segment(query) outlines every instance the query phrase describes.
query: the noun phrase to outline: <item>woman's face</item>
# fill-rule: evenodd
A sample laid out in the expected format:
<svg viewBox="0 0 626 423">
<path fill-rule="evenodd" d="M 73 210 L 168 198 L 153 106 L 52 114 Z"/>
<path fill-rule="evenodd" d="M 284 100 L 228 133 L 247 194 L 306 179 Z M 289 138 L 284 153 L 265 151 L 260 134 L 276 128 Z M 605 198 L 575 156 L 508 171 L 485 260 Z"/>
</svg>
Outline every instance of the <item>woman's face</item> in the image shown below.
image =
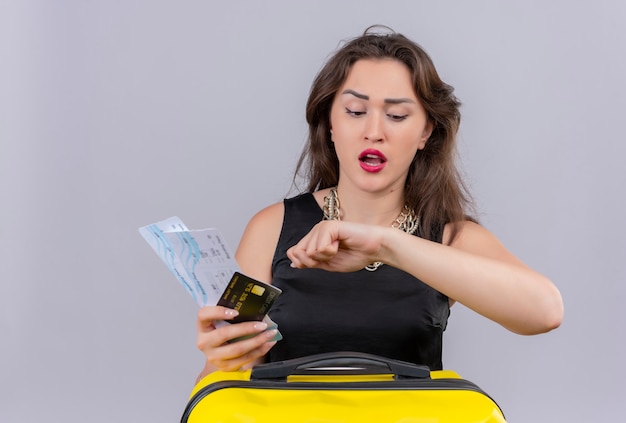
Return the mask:
<svg viewBox="0 0 626 423">
<path fill-rule="evenodd" d="M 339 183 L 344 186 L 347 184 L 369 192 L 386 192 L 403 189 L 410 165 L 417 151 L 423 149 L 432 130 L 432 126 L 423 107 L 414 92 L 409 69 L 401 62 L 390 59 L 377 60 L 363 59 L 354 63 L 345 81 L 335 96 L 330 114 L 331 136 L 339 161 Z"/>
</svg>

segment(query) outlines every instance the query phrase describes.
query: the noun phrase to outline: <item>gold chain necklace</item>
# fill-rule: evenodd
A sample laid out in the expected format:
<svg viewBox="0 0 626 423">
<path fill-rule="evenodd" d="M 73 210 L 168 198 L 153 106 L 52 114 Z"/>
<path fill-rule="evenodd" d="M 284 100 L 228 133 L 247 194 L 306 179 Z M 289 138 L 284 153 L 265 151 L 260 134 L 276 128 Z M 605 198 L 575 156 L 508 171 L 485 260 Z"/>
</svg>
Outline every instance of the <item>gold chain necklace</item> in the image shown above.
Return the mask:
<svg viewBox="0 0 626 423">
<path fill-rule="evenodd" d="M 401 230 L 409 234 L 414 234 L 418 228 L 419 220 L 412 209 L 411 209 L 405 204 L 401 212 L 391 225 L 393 227 Z M 339 200 L 336 187 L 332 187 L 328 195 L 324 197 L 324 207 L 323 205 L 324 220 L 341 220 L 341 212 Z M 365 269 L 369 271 L 376 271 L 383 263 L 381 262 L 375 262 L 365 266 Z"/>
</svg>

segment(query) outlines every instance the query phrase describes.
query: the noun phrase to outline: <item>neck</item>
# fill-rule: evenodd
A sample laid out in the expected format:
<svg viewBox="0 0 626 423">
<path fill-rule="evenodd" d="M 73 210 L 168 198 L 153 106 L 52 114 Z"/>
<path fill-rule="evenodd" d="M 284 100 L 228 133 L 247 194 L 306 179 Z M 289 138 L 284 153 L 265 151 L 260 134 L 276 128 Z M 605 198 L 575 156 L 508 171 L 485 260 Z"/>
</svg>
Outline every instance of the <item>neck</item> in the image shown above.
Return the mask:
<svg viewBox="0 0 626 423">
<path fill-rule="evenodd" d="M 342 215 L 342 220 L 375 225 L 388 226 L 398 217 L 404 205 L 404 194 L 402 190 L 390 190 L 386 192 L 370 192 L 351 190 L 344 187 L 340 184 L 337 188 L 337 195 L 340 200 L 340 207 Z"/>
</svg>

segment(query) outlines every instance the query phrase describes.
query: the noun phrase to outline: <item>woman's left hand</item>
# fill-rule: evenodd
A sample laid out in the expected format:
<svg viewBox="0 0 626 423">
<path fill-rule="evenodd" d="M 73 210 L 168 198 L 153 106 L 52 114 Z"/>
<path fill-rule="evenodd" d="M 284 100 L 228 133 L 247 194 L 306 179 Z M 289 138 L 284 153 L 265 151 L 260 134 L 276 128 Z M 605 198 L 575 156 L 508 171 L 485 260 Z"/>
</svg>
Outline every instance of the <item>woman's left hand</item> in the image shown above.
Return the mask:
<svg viewBox="0 0 626 423">
<path fill-rule="evenodd" d="M 318 224 L 294 246 L 287 251 L 287 255 L 295 268 L 318 268 L 331 271 L 344 272 L 356 271 L 375 261 L 381 261 L 384 232 L 387 228 L 342 221 L 323 221 Z"/>
</svg>

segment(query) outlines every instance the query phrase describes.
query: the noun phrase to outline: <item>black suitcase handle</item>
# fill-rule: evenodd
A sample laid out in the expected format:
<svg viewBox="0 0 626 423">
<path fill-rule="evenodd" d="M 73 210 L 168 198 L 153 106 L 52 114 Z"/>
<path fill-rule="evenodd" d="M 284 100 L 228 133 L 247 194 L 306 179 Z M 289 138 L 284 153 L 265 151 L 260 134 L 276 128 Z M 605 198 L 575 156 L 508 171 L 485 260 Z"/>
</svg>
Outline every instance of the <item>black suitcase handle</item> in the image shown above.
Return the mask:
<svg viewBox="0 0 626 423">
<path fill-rule="evenodd" d="M 357 375 L 380 374 L 393 374 L 395 379 L 404 378 L 411 378 L 430 379 L 430 370 L 427 366 L 423 366 L 370 354 L 357 352 L 336 352 L 334 353 L 325 353 L 287 360 L 257 365 L 252 369 L 250 380 L 284 380 L 291 375 Z"/>
</svg>

